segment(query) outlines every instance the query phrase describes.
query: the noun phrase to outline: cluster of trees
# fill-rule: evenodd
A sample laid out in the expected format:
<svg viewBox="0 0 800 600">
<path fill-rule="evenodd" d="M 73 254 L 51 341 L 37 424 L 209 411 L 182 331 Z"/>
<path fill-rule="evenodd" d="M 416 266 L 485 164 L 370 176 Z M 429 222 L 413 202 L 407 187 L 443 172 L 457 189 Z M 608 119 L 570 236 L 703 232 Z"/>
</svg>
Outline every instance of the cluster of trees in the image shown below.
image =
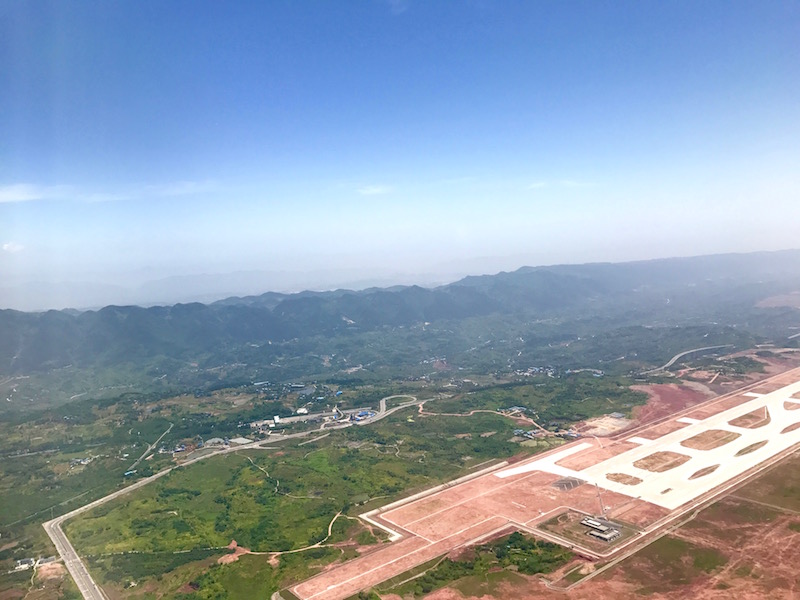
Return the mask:
<svg viewBox="0 0 800 600">
<path fill-rule="evenodd" d="M 574 556 L 570 551 L 556 544 L 535 539 L 516 532 L 511 535 L 477 547 L 471 557 L 460 560 L 453 560 L 446 558 L 420 576 L 394 590 L 403 593 L 411 592 L 416 596 L 426 594 L 464 577 L 478 575 L 482 576 L 498 567 L 511 568 L 528 575 L 551 572 L 567 563 Z"/>
<path fill-rule="evenodd" d="M 89 559 L 95 568 L 91 569 L 93 573 L 102 573 L 105 580 L 116 583 L 131 581 L 136 581 L 156 575 L 161 576 L 187 563 L 199 561 L 220 552 L 216 550 L 196 549 L 185 552 L 175 553 L 170 551 L 154 553 L 138 553 L 120 554 Z"/>
<path fill-rule="evenodd" d="M 485 548 L 491 551 L 503 567 L 513 565 L 521 572 L 525 574 L 547 573 L 552 571 L 564 564 L 572 558 L 572 553 L 561 546 L 550 542 L 535 540 L 516 531 L 506 539 L 497 541 Z"/>
</svg>

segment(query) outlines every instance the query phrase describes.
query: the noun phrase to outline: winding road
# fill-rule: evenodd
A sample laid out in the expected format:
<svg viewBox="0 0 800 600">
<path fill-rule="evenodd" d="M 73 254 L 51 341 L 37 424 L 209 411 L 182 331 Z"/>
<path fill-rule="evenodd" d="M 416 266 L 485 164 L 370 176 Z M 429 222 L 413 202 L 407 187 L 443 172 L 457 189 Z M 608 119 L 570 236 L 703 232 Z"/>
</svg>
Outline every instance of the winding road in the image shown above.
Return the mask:
<svg viewBox="0 0 800 600">
<path fill-rule="evenodd" d="M 675 355 L 664 365 L 641 373 L 643 375 L 655 373 L 666 369 L 673 365 L 678 360 L 682 357 L 697 352 L 718 349 L 732 347 L 734 344 L 726 344 L 724 345 L 719 345 L 692 349 L 684 351 Z"/>
</svg>

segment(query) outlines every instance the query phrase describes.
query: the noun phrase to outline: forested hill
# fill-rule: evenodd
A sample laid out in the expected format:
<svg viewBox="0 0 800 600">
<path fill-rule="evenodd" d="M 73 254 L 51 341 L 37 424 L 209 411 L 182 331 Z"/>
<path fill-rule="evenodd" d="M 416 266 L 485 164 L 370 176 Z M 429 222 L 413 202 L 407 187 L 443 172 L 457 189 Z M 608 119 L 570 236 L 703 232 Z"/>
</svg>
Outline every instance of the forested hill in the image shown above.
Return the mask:
<svg viewBox="0 0 800 600">
<path fill-rule="evenodd" d="M 522 268 L 514 272 L 470 277 L 431 290 L 415 286 L 357 291 L 307 292 L 289 295 L 273 293 L 243 298 L 231 298 L 211 304 L 181 304 L 165 307 L 109 306 L 93 312 L 57 311 L 26 313 L 10 310 L 0 311 L 0 374 L 8 375 L 48 370 L 69 365 L 85 367 L 120 363 L 146 365 L 154 356 L 187 361 L 214 355 L 220 362 L 237 360 L 241 349 L 321 337 L 350 339 L 364 334 L 433 323 L 457 324 L 486 317 L 518 319 L 520 323 L 554 318 L 559 323 L 594 319 L 612 321 L 618 326 L 636 322 L 677 323 L 722 322 L 727 314 L 746 314 L 759 299 L 800 289 L 800 250 L 784 252 L 710 256 L 612 264 L 607 263 Z"/>
</svg>

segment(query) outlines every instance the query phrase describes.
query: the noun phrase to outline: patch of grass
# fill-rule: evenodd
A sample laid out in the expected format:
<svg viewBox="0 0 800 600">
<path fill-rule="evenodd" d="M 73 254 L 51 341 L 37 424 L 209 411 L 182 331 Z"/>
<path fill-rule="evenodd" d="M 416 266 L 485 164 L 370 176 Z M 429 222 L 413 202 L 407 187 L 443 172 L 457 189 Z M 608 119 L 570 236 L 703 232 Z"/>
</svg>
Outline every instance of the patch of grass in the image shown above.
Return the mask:
<svg viewBox="0 0 800 600">
<path fill-rule="evenodd" d="M 740 433 L 711 429 L 700 433 L 679 443 L 685 447 L 701 450 L 708 450 L 719 447 L 731 442 L 740 437 Z"/>
<path fill-rule="evenodd" d="M 214 565 L 192 581 L 190 585 L 193 591 L 181 596 L 184 600 L 250 600 L 254 598 L 268 598 L 278 587 L 274 571 L 264 556 L 244 555 L 236 562 L 220 565 Z"/>
<path fill-rule="evenodd" d="M 433 591 L 460 579 L 475 574 L 475 564 L 471 561 L 455 561 L 448 559 L 443 559 L 418 577 L 393 588 L 388 588 L 391 592 L 402 596 L 409 593 L 418 596 L 429 593 Z M 409 579 L 413 574 L 404 575 L 401 580 Z"/>
<path fill-rule="evenodd" d="M 29 586 L 31 575 L 30 571 L 24 572 L 18 572 L 10 571 L 12 572 L 4 573 L 2 578 L 0 578 L 0 594 L 8 590 L 15 589 L 25 589 Z"/>
<path fill-rule="evenodd" d="M 422 565 L 393 579 L 400 584 L 381 585 L 379 589 L 399 595 L 412 594 L 416 597 L 446 586 L 467 590 L 474 596 L 480 587 L 482 594 L 492 595 L 499 584 L 513 580 L 520 582 L 523 578 L 514 571 L 525 574 L 548 573 L 560 567 L 573 558 L 573 553 L 558 545 L 533 539 L 518 532 L 486 544 L 475 547 L 471 556 L 460 560 L 453 560 L 446 558 L 437 562 L 433 561 L 426 568 Z"/>
<path fill-rule="evenodd" d="M 570 571 L 565 575 L 563 579 L 569 584 L 573 584 L 583 579 L 588 573 L 582 573 L 581 571 L 582 567 L 578 567 Z"/>
<path fill-rule="evenodd" d="M 379 594 L 373 590 L 364 590 L 347 598 L 346 600 L 382 600 Z"/>
<path fill-rule="evenodd" d="M 761 475 L 754 481 L 746 485 L 738 491 L 737 495 L 757 500 L 795 511 L 800 511 L 800 457 L 794 456 Z"/>
<path fill-rule="evenodd" d="M 738 567 L 734 570 L 734 574 L 738 577 L 749 577 L 752 572 L 752 565 L 743 565 Z"/>
<path fill-rule="evenodd" d="M 747 446 L 738 451 L 735 455 L 737 457 L 745 455 L 757 450 L 767 444 L 769 440 L 764 440 Z"/>
<path fill-rule="evenodd" d="M 732 586 L 729 584 L 725 582 L 718 582 L 714 587 L 719 590 L 726 590 L 731 588 Z"/>
<path fill-rule="evenodd" d="M 669 451 L 658 451 L 634 462 L 633 465 L 638 468 L 658 473 L 670 470 L 690 460 L 690 456 Z"/>
<path fill-rule="evenodd" d="M 754 523 L 765 523 L 773 521 L 780 513 L 772 508 L 744 501 L 737 503 L 727 503 L 725 507 L 726 512 L 729 518 L 737 522 Z"/>
<path fill-rule="evenodd" d="M 372 425 L 334 432 L 314 449 L 286 446 L 280 452 L 248 451 L 212 458 L 176 472 L 66 523 L 65 530 L 83 555 L 92 555 L 100 580 L 127 577 L 141 581 L 135 590 L 118 589 L 121 597 L 140 596 L 160 578 L 176 585 L 209 560 L 192 552 L 225 546 L 232 540 L 258 551 L 294 549 L 317 542 L 325 536 L 328 523 L 338 511 L 354 513 L 353 503 L 375 498 L 381 504 L 467 473 L 472 466 L 519 453 L 521 446 L 508 441 L 517 424 L 499 415 L 480 413 L 468 418 L 417 417 L 412 407 Z M 172 463 L 171 454 L 159 454 L 138 466 L 139 474 L 126 480 L 121 473 L 173 422 L 173 429 L 161 443 L 168 447 L 178 442 L 237 433 L 239 421 L 282 412 L 284 401 L 279 388 L 270 390 L 276 400 L 257 399 L 258 390 L 221 390 L 204 395 L 162 396 L 134 393 L 100 399 L 86 397 L 47 413 L 29 413 L 25 419 L 0 423 L 0 452 L 24 448 L 43 453 L 0 461 L 0 525 L 31 516 L 30 522 L 2 530 L 3 538 L 21 540 L 18 552 L 48 555 L 55 553 L 38 521 L 62 513 L 131 482 L 134 478 Z M 615 410 L 625 411 L 646 398 L 628 389 L 625 378 L 594 378 L 587 374 L 572 374 L 559 378 L 539 377 L 512 384 L 489 377 L 474 377 L 477 399 L 464 388 L 451 399 L 459 408 L 517 405 L 529 406 L 544 420 L 571 421 Z M 376 381 L 345 392 L 373 406 L 388 390 L 419 392 L 402 384 L 378 385 Z M 354 539 L 363 546 L 378 541 L 362 529 L 351 529 L 343 518 L 335 524 L 331 542 Z M 308 552 L 282 561 L 281 578 L 294 571 L 299 579 L 308 575 Z M 312 559 L 315 565 L 355 556 L 337 551 Z M 534 454 L 561 440 L 546 440 L 524 450 Z M 70 466 L 71 458 L 95 457 L 89 465 Z M 429 406 L 438 412 L 449 401 L 437 400 Z M 13 565 L 14 551 L 0 566 Z M 27 535 L 27 524 L 39 532 Z M 102 554 L 135 552 L 111 557 Z M 347 446 L 345 442 L 357 442 L 361 447 Z"/>
<path fill-rule="evenodd" d="M 410 579 L 415 577 L 434 567 L 438 563 L 442 560 L 442 557 L 437 557 L 419 565 L 407 571 L 389 579 L 379 584 L 378 588 L 381 590 L 386 591 L 394 588 Z"/>
<path fill-rule="evenodd" d="M 693 561 L 692 563 L 694 568 L 699 569 L 707 573 L 709 573 L 726 564 L 728 560 L 726 556 L 721 553 L 717 550 L 712 548 L 696 548 L 691 553 Z"/>
<path fill-rule="evenodd" d="M 679 587 L 690 583 L 701 574 L 711 572 L 727 563 L 727 558 L 715 549 L 702 547 L 672 536 L 663 536 L 620 565 L 628 580 L 641 586 L 640 593 L 650 593 L 660 588 L 662 590 Z"/>
<path fill-rule="evenodd" d="M 629 381 L 618 377 L 596 378 L 587 373 L 576 373 L 557 380 L 546 378 L 537 379 L 535 383 L 521 382 L 489 386 L 464 394 L 426 404 L 426 409 L 432 412 L 448 412 L 461 413 L 476 409 L 490 409 L 495 410 L 512 406 L 523 406 L 529 409 L 529 414 L 536 414 L 544 424 L 552 421 L 573 422 L 616 411 L 629 412 L 632 406 L 644 404 L 648 398 L 644 394 L 631 390 Z"/>
<path fill-rule="evenodd" d="M 463 578 L 451 586 L 454 589 L 459 591 L 466 597 L 483 597 L 487 596 L 496 598 L 507 585 L 523 585 L 528 584 L 527 580 L 517 573 L 507 570 L 500 571 L 490 572 L 483 575 L 475 575 Z"/>
<path fill-rule="evenodd" d="M 224 553 L 218 550 L 201 550 L 176 553 L 171 552 L 149 553 L 135 553 L 97 557 L 88 559 L 92 568 L 103 574 L 104 580 L 117 583 L 128 581 L 137 581 L 147 578 L 168 573 L 183 565 Z"/>
<path fill-rule="evenodd" d="M 112 552 L 142 552 L 135 558 L 96 561 L 96 568 L 109 580 L 123 576 L 125 559 L 139 578 L 149 581 L 168 572 L 146 558 L 202 548 L 221 548 L 234 539 L 242 546 L 261 552 L 297 549 L 322 540 L 333 517 L 340 511 L 350 512 L 352 498 L 380 498 L 383 504 L 413 489 L 424 489 L 462 474 L 476 461 L 519 452 L 519 446 L 506 441 L 515 425 L 507 419 L 493 414 L 479 414 L 469 418 L 428 417 L 409 424 L 401 412 L 369 427 L 356 427 L 332 433 L 313 453 L 302 447 L 283 446 L 280 451 L 247 451 L 218 456 L 170 473 L 152 484 L 88 512 L 64 525 L 68 535 L 82 554 L 97 555 Z M 310 564 L 319 566 L 355 556 L 354 552 L 343 553 L 337 549 L 320 549 L 281 557 L 280 573 L 273 583 L 302 580 L 310 575 Z M 363 545 L 380 542 L 363 527 L 343 517 L 336 520 L 329 543 L 354 539 Z M 198 581 L 205 591 L 195 590 L 198 599 L 212 596 L 222 576 Z M 498 431 L 504 434 L 459 440 L 452 436 L 462 432 Z M 536 568 L 532 558 L 519 568 Z"/>
</svg>

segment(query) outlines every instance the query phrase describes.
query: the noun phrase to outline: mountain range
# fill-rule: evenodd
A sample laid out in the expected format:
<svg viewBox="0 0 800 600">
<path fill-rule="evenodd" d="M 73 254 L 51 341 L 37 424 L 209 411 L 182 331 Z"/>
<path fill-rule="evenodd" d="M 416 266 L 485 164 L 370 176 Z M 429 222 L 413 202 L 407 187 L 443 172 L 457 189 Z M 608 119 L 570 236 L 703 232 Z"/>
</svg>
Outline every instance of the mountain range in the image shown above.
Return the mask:
<svg viewBox="0 0 800 600">
<path fill-rule="evenodd" d="M 450 328 L 478 320 L 504 319 L 509 323 L 551 322 L 564 324 L 596 320 L 617 328 L 634 324 L 679 325 L 731 321 L 730 326 L 754 314 L 786 314 L 791 321 L 792 309 L 754 309 L 759 299 L 800 289 L 800 249 L 780 252 L 718 255 L 633 262 L 529 267 L 493 275 L 471 276 L 449 284 L 431 288 L 412 286 L 288 294 L 269 292 L 260 295 L 232 297 L 209 304 L 194 303 L 147 307 L 114 305 L 91 311 L 51 311 L 32 313 L 0 309 L 0 375 L 43 372 L 71 365 L 79 367 L 111 367 L 120 362 L 144 367 L 156 357 L 189 362 L 216 355 L 219 362 L 242 360 L 249 349 L 294 342 L 298 353 L 304 350 L 303 340 L 316 340 L 315 350 L 327 340 L 341 339 L 352 340 L 368 335 L 446 322 Z"/>
</svg>

